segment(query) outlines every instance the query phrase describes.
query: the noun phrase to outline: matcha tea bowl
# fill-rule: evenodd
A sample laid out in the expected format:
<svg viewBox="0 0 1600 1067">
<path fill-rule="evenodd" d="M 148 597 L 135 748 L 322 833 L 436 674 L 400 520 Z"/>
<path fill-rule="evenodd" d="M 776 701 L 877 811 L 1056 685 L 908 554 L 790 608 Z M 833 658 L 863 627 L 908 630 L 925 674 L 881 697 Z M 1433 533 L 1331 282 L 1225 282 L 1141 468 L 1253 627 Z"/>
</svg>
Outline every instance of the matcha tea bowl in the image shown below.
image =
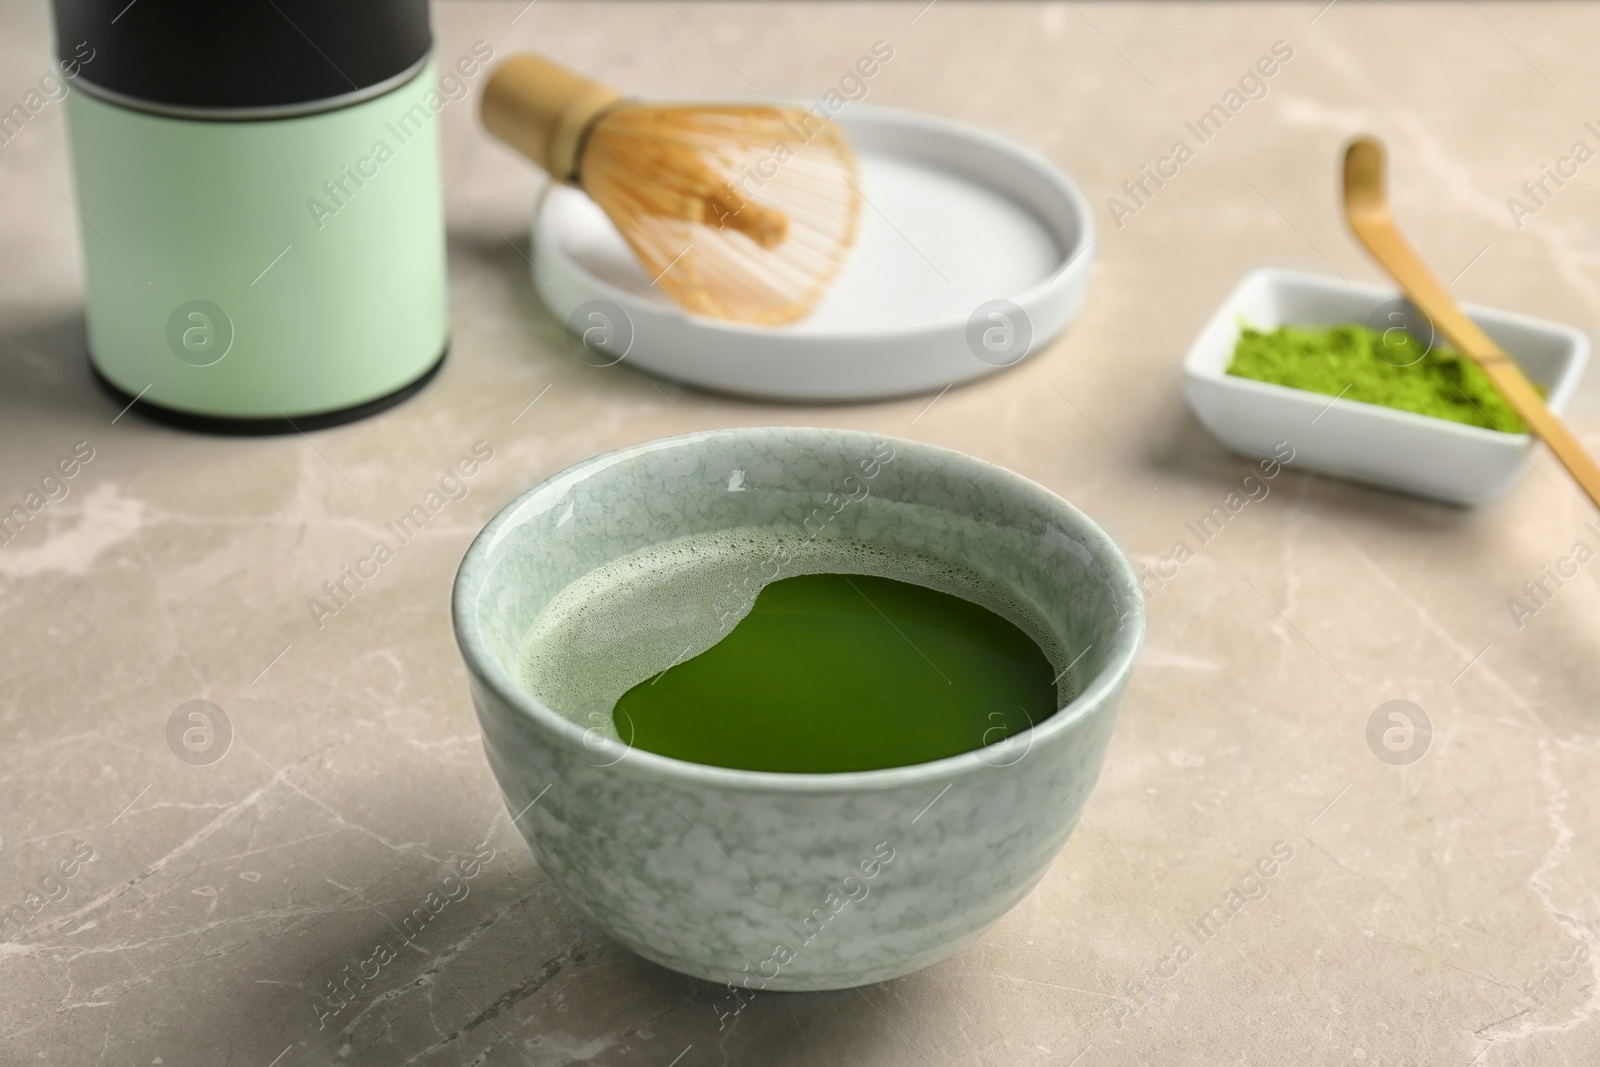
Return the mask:
<svg viewBox="0 0 1600 1067">
<path fill-rule="evenodd" d="M 863 432 L 750 427 L 650 441 L 587 460 L 532 488 L 496 515 L 469 548 L 454 585 L 453 617 L 488 760 L 516 825 L 562 898 L 617 941 L 669 969 L 756 990 L 844 989 L 900 976 L 946 957 L 999 919 L 1043 877 L 1074 828 L 1098 775 L 1144 628 L 1143 606 L 1131 565 L 1097 524 L 1057 495 L 1019 475 L 959 453 Z M 792 629 L 806 604 L 843 612 L 819 632 Z M 985 626 L 964 646 L 938 627 L 965 620 Z M 833 642 L 838 654 L 806 662 L 803 642 Z M 715 667 L 734 691 L 693 688 Z M 760 646 L 758 624 L 788 637 Z"/>
</svg>

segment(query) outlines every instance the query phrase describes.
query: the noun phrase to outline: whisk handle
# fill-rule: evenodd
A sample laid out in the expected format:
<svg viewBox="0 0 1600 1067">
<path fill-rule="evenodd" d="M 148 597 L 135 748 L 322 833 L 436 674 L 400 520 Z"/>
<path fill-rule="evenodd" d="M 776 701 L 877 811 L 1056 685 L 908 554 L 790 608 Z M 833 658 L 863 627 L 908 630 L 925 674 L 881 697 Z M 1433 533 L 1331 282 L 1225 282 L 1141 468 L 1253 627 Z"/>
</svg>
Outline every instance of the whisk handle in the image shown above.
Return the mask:
<svg viewBox="0 0 1600 1067">
<path fill-rule="evenodd" d="M 530 159 L 560 181 L 576 181 L 579 149 L 584 132 L 593 121 L 621 98 L 614 90 L 533 54 L 520 54 L 509 57 L 496 68 L 483 93 L 479 110 L 486 130 Z"/>
</svg>

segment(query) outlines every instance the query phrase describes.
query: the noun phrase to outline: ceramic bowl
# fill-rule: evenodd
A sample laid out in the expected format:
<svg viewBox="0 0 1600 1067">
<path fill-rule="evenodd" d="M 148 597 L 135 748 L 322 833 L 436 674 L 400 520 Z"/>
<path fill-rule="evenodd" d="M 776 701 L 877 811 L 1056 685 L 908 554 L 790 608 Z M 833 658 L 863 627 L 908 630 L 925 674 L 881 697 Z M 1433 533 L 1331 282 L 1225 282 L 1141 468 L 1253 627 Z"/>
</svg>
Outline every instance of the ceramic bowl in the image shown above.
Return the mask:
<svg viewBox="0 0 1600 1067">
<path fill-rule="evenodd" d="M 1009 471 L 955 452 L 859 432 L 757 427 L 650 441 L 582 462 L 528 491 L 496 516 L 470 546 L 455 581 L 454 622 L 488 759 L 510 811 L 543 871 L 571 905 L 632 951 L 679 972 L 756 989 L 801 990 L 844 988 L 901 976 L 951 953 L 1005 914 L 1041 878 L 1073 829 L 1100 770 L 1115 714 L 1145 627 L 1142 604 L 1130 563 L 1096 524 L 1057 495 Z M 742 528 L 788 528 L 791 523 L 819 537 L 853 538 L 937 555 L 981 573 L 1029 600 L 1075 656 L 1076 697 L 1059 713 L 995 745 L 941 760 L 875 771 L 826 774 L 751 772 L 679 761 L 612 741 L 532 697 L 516 680 L 520 637 L 550 598 L 584 574 L 623 555 L 677 537 Z"/>
<path fill-rule="evenodd" d="M 1260 269 L 1246 276 L 1203 328 L 1184 360 L 1184 392 L 1189 405 L 1203 425 L 1222 442 L 1254 459 L 1282 458 L 1281 444 L 1293 449 L 1293 468 L 1314 470 L 1461 506 L 1481 504 L 1506 492 L 1521 475 L 1532 439 L 1526 434 L 1511 434 L 1226 374 L 1243 323 L 1267 331 L 1282 325 L 1366 324 L 1375 311 L 1402 298 L 1398 290 L 1286 270 Z M 1464 304 L 1465 313 L 1520 364 L 1529 378 L 1547 388 L 1547 406 L 1560 413 L 1573 395 L 1588 359 L 1589 339 L 1575 328 L 1510 312 Z"/>
</svg>

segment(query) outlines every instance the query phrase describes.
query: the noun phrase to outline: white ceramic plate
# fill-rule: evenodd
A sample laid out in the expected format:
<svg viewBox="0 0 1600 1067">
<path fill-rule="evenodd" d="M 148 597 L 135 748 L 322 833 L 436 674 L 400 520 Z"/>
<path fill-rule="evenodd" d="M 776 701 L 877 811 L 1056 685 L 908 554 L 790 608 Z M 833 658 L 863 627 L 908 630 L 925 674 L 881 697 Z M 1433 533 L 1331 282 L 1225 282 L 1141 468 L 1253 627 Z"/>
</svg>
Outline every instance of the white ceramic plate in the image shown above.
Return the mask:
<svg viewBox="0 0 1600 1067">
<path fill-rule="evenodd" d="M 812 316 L 790 327 L 764 327 L 728 323 L 685 313 L 655 287 L 603 213 L 581 191 L 548 185 L 535 204 L 532 226 L 536 291 L 553 314 L 576 334 L 589 327 L 591 301 L 608 301 L 627 314 L 623 323 L 606 320 L 604 328 L 628 332 L 624 362 L 664 378 L 715 391 L 783 401 L 859 401 L 911 394 L 990 374 L 1043 349 L 1074 318 L 1084 299 L 1093 258 L 1094 230 L 1090 206 L 1075 185 L 1042 155 L 1003 136 L 977 127 L 911 112 L 851 104 L 837 118 L 861 158 L 863 205 L 859 237 L 841 276 Z"/>
<path fill-rule="evenodd" d="M 1286 270 L 1260 269 L 1245 276 L 1202 330 L 1184 360 L 1184 397 L 1200 421 L 1222 442 L 1252 458 L 1270 458 L 1281 441 L 1294 448 L 1293 468 L 1315 470 L 1462 506 L 1480 504 L 1507 492 L 1522 472 L 1531 438 L 1238 377 L 1226 374 L 1243 322 L 1263 331 L 1286 325 L 1366 324 L 1377 308 L 1400 299 L 1398 290 Z M 1576 328 L 1515 313 L 1464 304 L 1465 313 L 1518 362 L 1527 376 L 1547 389 L 1547 406 L 1560 413 L 1573 395 L 1589 356 L 1589 338 Z"/>
</svg>

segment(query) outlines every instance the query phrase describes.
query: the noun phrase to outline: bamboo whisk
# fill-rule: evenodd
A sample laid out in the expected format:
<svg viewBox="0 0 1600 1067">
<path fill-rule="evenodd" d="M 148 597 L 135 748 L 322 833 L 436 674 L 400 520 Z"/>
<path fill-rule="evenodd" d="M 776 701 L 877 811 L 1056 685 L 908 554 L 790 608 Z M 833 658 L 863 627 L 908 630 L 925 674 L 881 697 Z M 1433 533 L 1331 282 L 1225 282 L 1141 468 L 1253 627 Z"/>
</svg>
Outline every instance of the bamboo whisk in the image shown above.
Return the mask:
<svg viewBox="0 0 1600 1067">
<path fill-rule="evenodd" d="M 480 108 L 485 128 L 561 181 L 580 186 L 609 217 L 658 286 L 689 311 L 726 320 L 772 325 L 794 322 L 811 311 L 841 268 L 856 234 L 859 212 L 856 160 L 839 127 L 802 107 L 745 105 L 650 105 L 627 101 L 611 90 L 533 55 L 518 55 L 499 65 L 486 87 Z"/>
</svg>

